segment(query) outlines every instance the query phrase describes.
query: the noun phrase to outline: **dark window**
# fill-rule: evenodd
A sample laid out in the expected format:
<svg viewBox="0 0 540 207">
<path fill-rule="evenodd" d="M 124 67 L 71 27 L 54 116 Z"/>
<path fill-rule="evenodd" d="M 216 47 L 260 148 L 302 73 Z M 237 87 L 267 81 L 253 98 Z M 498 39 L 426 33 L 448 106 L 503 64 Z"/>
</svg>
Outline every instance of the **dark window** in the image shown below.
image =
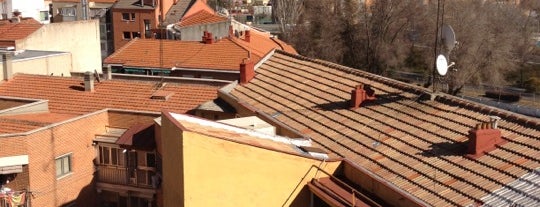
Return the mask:
<svg viewBox="0 0 540 207">
<path fill-rule="evenodd" d="M 122 20 L 129 21 L 130 19 L 130 13 L 122 13 Z"/>
<path fill-rule="evenodd" d="M 131 13 L 131 19 L 129 20 L 134 21 L 135 21 L 135 13 Z"/>
<path fill-rule="evenodd" d="M 155 154 L 153 153 L 146 153 L 146 158 L 147 164 L 146 162 L 147 167 L 156 167 L 155 162 Z"/>
<path fill-rule="evenodd" d="M 123 32 L 123 39 L 131 39 L 131 33 L 129 32 Z"/>
<path fill-rule="evenodd" d="M 135 38 L 140 38 L 140 33 L 138 32 L 132 32 L 132 36 L 133 40 Z"/>
</svg>

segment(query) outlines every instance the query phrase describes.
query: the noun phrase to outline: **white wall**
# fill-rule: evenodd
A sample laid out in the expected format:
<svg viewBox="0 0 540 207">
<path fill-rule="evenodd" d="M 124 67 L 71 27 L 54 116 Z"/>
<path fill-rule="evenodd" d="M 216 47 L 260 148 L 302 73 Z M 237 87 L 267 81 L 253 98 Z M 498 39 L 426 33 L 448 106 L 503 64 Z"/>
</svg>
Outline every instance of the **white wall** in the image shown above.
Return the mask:
<svg viewBox="0 0 540 207">
<path fill-rule="evenodd" d="M 18 44 L 17 45 L 17 49 L 39 50 L 50 51 L 59 51 L 71 53 L 72 59 L 72 68 L 71 72 L 79 72 L 92 71 L 96 70 L 101 73 L 101 66 L 102 68 L 100 41 L 99 24 L 99 20 L 88 20 L 84 21 L 79 21 L 55 23 L 45 25 Z"/>
<path fill-rule="evenodd" d="M 4 3 L 0 3 L 0 5 L 5 5 L 5 7 L 0 6 L 0 9 L 3 9 L 1 13 L 7 13 L 8 18 L 12 18 L 12 12 L 15 10 L 22 12 L 22 17 L 31 17 L 39 21 L 40 21 L 40 15 L 40 11 L 47 11 L 49 10 L 48 5 L 51 1 L 37 0 L 4 0 Z M 49 21 L 41 21 L 43 23 L 49 23 Z"/>
</svg>

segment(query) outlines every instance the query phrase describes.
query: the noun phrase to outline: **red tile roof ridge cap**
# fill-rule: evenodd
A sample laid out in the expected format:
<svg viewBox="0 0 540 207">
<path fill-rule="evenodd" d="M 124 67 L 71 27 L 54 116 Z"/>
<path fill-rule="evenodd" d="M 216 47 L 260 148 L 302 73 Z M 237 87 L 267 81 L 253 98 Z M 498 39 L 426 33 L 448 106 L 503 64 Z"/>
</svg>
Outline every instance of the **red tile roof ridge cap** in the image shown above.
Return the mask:
<svg viewBox="0 0 540 207">
<path fill-rule="evenodd" d="M 119 49 L 114 52 L 114 53 L 110 55 L 102 61 L 104 62 L 104 63 L 109 61 L 113 61 L 108 59 L 112 59 L 116 57 L 116 55 L 120 53 L 131 45 L 135 43 L 137 41 L 141 40 L 140 38 L 136 38 L 134 39 L 133 39 Z M 119 62 L 117 63 L 122 63 L 120 62 Z"/>
<path fill-rule="evenodd" d="M 409 84 L 389 78 L 367 72 L 362 70 L 349 67 L 328 61 L 306 57 L 298 54 L 294 54 L 283 50 L 276 50 L 276 54 L 277 53 L 297 59 L 314 63 L 339 70 L 350 74 L 359 75 L 365 78 L 372 79 L 372 81 L 380 82 L 403 90 L 412 92 L 416 93 L 431 94 L 430 90 L 422 87 Z"/>
<path fill-rule="evenodd" d="M 184 20 L 192 17 L 193 16 L 203 13 L 206 13 L 213 14 L 203 9 L 200 10 L 187 16 L 183 16 L 180 20 L 180 22 Z M 186 12 L 187 14 L 187 11 Z"/>
<path fill-rule="evenodd" d="M 244 41 L 240 39 L 239 38 L 227 36 L 228 37 L 224 37 L 223 40 L 226 39 L 233 43 L 237 45 L 241 48 L 245 50 L 248 54 L 248 58 L 250 59 L 253 58 L 249 56 L 251 56 L 255 54 L 251 51 L 253 49 L 246 45 L 242 45 L 244 44 L 239 41 Z M 255 55 L 259 56 L 261 56 L 256 54 Z"/>
<path fill-rule="evenodd" d="M 442 103 L 448 103 L 457 105 L 467 109 L 493 116 L 497 116 L 508 121 L 518 123 L 525 126 L 530 125 L 536 127 L 540 127 L 540 119 L 530 117 L 523 115 L 510 111 L 505 110 L 495 107 L 475 102 L 465 99 L 447 94 L 440 94 L 434 99 Z"/>
</svg>

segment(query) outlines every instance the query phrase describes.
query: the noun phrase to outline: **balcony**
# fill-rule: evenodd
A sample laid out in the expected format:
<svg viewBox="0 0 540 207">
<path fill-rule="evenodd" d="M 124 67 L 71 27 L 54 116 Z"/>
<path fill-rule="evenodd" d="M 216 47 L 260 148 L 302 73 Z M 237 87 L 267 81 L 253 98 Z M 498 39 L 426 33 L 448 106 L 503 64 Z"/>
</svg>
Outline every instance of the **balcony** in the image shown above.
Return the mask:
<svg viewBox="0 0 540 207">
<path fill-rule="evenodd" d="M 101 165 L 97 167 L 97 178 L 98 182 L 113 184 L 130 186 L 142 188 L 156 188 L 153 186 L 157 186 L 157 184 L 152 185 L 152 178 L 155 177 L 155 169 L 150 167 L 139 167 L 136 169 L 131 169 L 123 167 Z"/>
</svg>

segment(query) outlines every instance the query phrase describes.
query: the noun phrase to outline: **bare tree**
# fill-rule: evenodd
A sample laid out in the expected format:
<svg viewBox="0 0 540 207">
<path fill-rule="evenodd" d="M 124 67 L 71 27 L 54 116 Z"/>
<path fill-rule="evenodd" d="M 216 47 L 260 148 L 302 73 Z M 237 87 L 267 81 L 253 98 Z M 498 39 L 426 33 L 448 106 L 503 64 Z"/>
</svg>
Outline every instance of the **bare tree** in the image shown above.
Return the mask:
<svg viewBox="0 0 540 207">
<path fill-rule="evenodd" d="M 299 17 L 302 15 L 304 8 L 304 0 L 273 0 L 273 4 L 274 16 L 276 22 L 280 25 L 280 29 L 282 33 L 283 39 L 289 40 L 292 32 L 292 30 L 299 21 Z"/>
</svg>

